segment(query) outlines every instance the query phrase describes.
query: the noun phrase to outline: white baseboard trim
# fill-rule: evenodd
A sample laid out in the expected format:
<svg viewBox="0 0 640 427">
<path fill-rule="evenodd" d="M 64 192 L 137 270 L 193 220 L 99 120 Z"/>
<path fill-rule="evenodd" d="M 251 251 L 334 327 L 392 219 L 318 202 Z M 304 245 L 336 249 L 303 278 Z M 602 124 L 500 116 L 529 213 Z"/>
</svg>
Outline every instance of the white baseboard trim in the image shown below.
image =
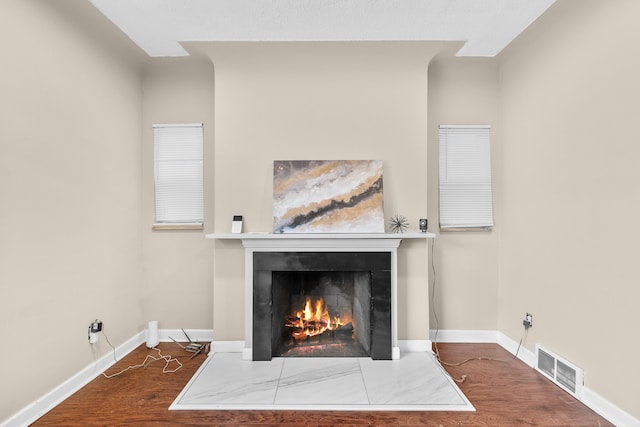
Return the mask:
<svg viewBox="0 0 640 427">
<path fill-rule="evenodd" d="M 250 351 L 251 349 L 245 349 L 244 344 L 244 340 L 239 340 L 235 341 L 211 341 L 211 353 L 246 353 L 247 350 Z"/>
<path fill-rule="evenodd" d="M 172 342 L 172 338 L 181 343 L 186 342 L 190 339 L 194 342 L 213 342 L 213 329 L 185 329 L 183 333 L 183 329 L 162 329 L 158 331 L 158 335 L 161 342 Z M 188 335 L 187 339 L 184 332 Z M 145 338 L 146 336 L 146 329 L 145 332 Z"/>
<path fill-rule="evenodd" d="M 518 343 L 502 333 L 498 331 L 478 330 L 439 330 L 437 333 L 437 342 L 464 343 L 495 343 L 501 346 L 512 354 L 518 353 L 517 357 L 529 366 L 535 367 L 537 362 L 535 353 L 523 347 L 518 348 Z M 640 420 L 610 402 L 588 388 L 584 386 L 583 391 L 583 396 L 581 402 L 607 420 L 617 426 L 634 427 L 640 427 Z M 434 340 L 436 330 L 431 330 L 430 335 L 431 339 Z"/>
<path fill-rule="evenodd" d="M 525 347 L 519 346 L 519 342 L 517 342 L 500 332 L 497 332 L 497 343 L 515 356 L 517 352 L 517 358 L 524 362 L 529 366 L 533 368 L 537 365 L 537 358 L 534 352 L 531 351 Z"/>
<path fill-rule="evenodd" d="M 640 427 L 640 420 L 613 404 L 588 388 L 584 387 L 582 395 L 582 402 L 591 409 L 612 423 L 617 426 L 634 427 Z"/>
<path fill-rule="evenodd" d="M 66 399 L 98 376 L 109 367 L 115 364 L 114 353 L 110 351 L 40 398 L 30 404 L 11 417 L 0 423 L 0 427 L 20 427 L 29 425 Z M 145 331 L 142 331 L 131 338 L 116 348 L 115 353 L 116 358 L 119 359 L 132 351 L 145 341 Z"/>
<path fill-rule="evenodd" d="M 401 352 L 402 353 L 421 352 L 425 352 L 432 353 L 432 344 L 431 340 L 398 340 L 398 346 Z"/>
</svg>

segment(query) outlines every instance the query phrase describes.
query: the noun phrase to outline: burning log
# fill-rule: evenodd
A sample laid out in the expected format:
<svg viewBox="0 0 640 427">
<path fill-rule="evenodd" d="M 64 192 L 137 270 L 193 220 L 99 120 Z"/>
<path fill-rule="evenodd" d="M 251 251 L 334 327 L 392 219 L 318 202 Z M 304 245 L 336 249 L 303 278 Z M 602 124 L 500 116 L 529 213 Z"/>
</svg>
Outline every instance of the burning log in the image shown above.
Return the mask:
<svg viewBox="0 0 640 427">
<path fill-rule="evenodd" d="M 328 322 L 323 320 L 305 320 L 299 317 L 287 316 L 285 326 L 290 328 L 311 329 L 315 329 L 324 327 L 328 327 Z"/>
<path fill-rule="evenodd" d="M 327 331 L 332 331 L 347 325 L 342 325 L 339 317 L 331 318 L 322 298 L 318 299 L 312 304 L 311 298 L 307 297 L 305 306 L 303 310 L 297 311 L 295 315 L 286 316 L 285 321 L 285 327 L 290 329 L 291 334 L 294 339 L 299 341 L 314 336 L 320 335 Z M 349 334 L 353 331 L 352 326 L 349 326 Z M 345 333 L 348 331 L 345 328 Z"/>
</svg>

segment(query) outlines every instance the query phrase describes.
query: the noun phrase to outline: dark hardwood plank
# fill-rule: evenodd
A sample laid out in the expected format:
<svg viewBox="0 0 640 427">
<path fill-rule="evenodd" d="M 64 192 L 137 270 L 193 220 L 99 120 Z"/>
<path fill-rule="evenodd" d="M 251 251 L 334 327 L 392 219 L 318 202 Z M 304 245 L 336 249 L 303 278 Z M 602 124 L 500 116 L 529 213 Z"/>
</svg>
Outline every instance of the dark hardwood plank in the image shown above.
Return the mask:
<svg viewBox="0 0 640 427">
<path fill-rule="evenodd" d="M 496 344 L 438 344 L 439 355 L 444 362 L 458 363 L 470 358 L 484 357 L 495 360 L 472 360 L 460 366 L 445 366 L 454 378 L 466 376 L 460 387 L 476 408 L 476 412 L 400 412 L 378 411 L 359 412 L 325 411 L 168 411 L 169 406 L 205 359 L 205 354 L 189 359 L 190 355 L 173 343 L 162 343 L 158 346 L 164 354 L 177 357 L 184 366 L 174 373 L 162 373 L 164 361 L 155 361 L 143 368 L 132 370 L 111 379 L 100 376 L 91 382 L 34 423 L 35 427 L 54 426 L 115 426 L 132 425 L 155 426 L 215 426 L 219 425 L 254 426 L 388 426 L 613 426 L 611 424 Z M 158 355 L 142 345 L 109 369 L 108 374 L 142 362 L 147 354 Z"/>
</svg>

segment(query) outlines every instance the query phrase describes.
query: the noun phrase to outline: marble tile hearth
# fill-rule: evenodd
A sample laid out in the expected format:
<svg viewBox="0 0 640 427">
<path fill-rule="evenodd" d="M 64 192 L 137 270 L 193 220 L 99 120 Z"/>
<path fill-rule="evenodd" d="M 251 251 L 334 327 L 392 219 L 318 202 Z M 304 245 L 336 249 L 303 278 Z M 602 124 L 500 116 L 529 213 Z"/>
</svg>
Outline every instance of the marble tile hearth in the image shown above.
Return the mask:
<svg viewBox="0 0 640 427">
<path fill-rule="evenodd" d="M 374 360 L 367 358 L 274 358 L 270 361 L 244 361 L 241 353 L 215 353 L 209 357 L 169 408 L 179 410 L 380 410 L 421 411 L 445 410 L 450 411 L 474 411 L 473 407 L 451 378 L 445 372 L 431 353 L 406 353 L 398 360 Z"/>
</svg>

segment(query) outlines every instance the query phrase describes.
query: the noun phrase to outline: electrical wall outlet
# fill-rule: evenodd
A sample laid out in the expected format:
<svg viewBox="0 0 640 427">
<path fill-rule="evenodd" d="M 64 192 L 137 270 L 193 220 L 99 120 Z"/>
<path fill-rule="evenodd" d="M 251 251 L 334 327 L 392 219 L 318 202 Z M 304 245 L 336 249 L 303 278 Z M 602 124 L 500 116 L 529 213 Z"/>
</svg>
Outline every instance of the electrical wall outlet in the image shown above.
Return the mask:
<svg viewBox="0 0 640 427">
<path fill-rule="evenodd" d="M 533 326 L 532 319 L 532 314 L 528 313 L 526 313 L 523 322 L 523 326 L 527 329 L 531 328 Z"/>
<path fill-rule="evenodd" d="M 90 344 L 94 344 L 98 342 L 99 338 L 99 337 L 98 333 L 102 331 L 103 325 L 102 321 L 96 319 L 89 325 L 88 330 L 88 340 Z"/>
</svg>

